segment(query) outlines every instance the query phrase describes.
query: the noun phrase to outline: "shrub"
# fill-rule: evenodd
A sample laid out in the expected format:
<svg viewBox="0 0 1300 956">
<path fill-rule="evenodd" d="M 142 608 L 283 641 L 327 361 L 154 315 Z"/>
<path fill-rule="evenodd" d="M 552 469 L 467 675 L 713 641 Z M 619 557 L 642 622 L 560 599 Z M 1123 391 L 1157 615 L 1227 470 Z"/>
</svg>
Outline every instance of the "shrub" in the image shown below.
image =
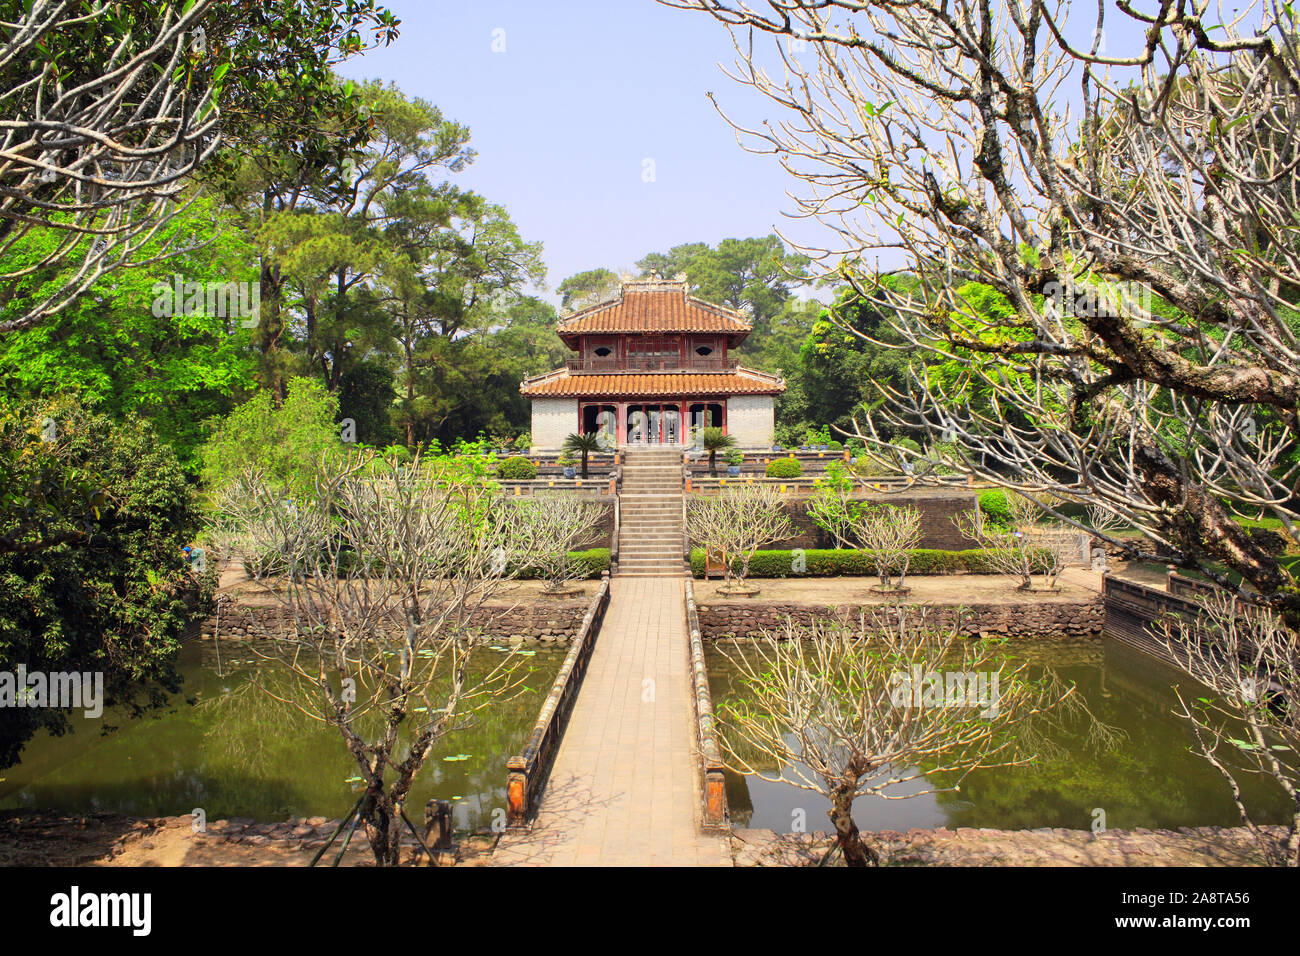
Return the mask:
<svg viewBox="0 0 1300 956">
<path fill-rule="evenodd" d="M 1001 527 L 1009 526 L 1012 522 L 1012 513 L 1005 492 L 999 489 L 993 489 L 982 492 L 978 498 L 978 508 L 988 520 Z"/>
<path fill-rule="evenodd" d="M 744 454 L 740 449 L 733 449 L 727 452 L 724 458 L 728 465 L 741 465 L 744 460 Z"/>
<path fill-rule="evenodd" d="M 502 480 L 530 480 L 536 477 L 538 469 L 531 461 L 521 456 L 516 456 L 505 459 L 497 466 L 497 476 Z"/>
<path fill-rule="evenodd" d="M 574 579 L 586 579 L 599 578 L 601 573 L 610 569 L 611 559 L 609 548 L 594 548 L 585 550 L 568 552 L 569 562 L 575 571 Z M 540 579 L 543 575 L 539 567 L 526 567 L 519 570 L 517 577 L 522 580 Z"/>
<path fill-rule="evenodd" d="M 792 479 L 800 477 L 802 473 L 802 467 L 799 461 L 791 457 L 776 459 L 769 463 L 766 469 L 766 476 L 772 478 Z"/>
<path fill-rule="evenodd" d="M 12 673 L 19 663 L 32 672 L 103 672 L 105 705 L 133 709 L 161 705 L 181 684 L 174 662 L 187 626 L 207 612 L 217 572 L 217 561 L 205 554 L 206 570 L 198 578 L 181 551 L 199 532 L 200 516 L 193 490 L 173 452 L 144 421 L 131 414 L 119 419 L 92 412 L 66 399 L 0 411 L 0 672 Z M 31 734 L 42 727 L 57 735 L 68 729 L 68 711 L 47 707 L 0 707 L 0 769 L 13 763 Z M 40 426 L 47 418 L 55 431 L 53 440 L 42 441 Z"/>
<path fill-rule="evenodd" d="M 226 418 L 210 424 L 212 434 L 199 450 L 202 478 L 209 492 L 216 493 L 241 474 L 254 467 L 264 470 L 270 480 L 287 485 L 292 492 L 307 493 L 322 455 L 342 454 L 347 449 L 341 439 L 338 398 L 313 379 L 295 378 L 288 383 L 286 400 L 276 408 L 269 392 L 261 392 L 235 409 Z"/>
<path fill-rule="evenodd" d="M 524 432 L 515 439 L 513 446 L 515 450 L 525 452 L 529 450 L 531 446 L 531 432 Z"/>
<path fill-rule="evenodd" d="M 890 442 L 891 445 L 920 455 L 922 449 L 918 442 L 908 437 L 897 437 Z"/>
<path fill-rule="evenodd" d="M 842 451 L 844 448 L 844 444 L 837 440 L 832 440 L 827 443 L 828 449 L 834 451 Z"/>
</svg>

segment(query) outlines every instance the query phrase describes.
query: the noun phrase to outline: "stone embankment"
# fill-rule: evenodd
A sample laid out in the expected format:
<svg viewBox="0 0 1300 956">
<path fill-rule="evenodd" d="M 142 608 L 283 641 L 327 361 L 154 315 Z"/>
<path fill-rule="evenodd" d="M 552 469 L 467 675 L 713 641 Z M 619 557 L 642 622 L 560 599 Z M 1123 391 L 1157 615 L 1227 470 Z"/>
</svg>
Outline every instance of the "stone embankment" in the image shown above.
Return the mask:
<svg viewBox="0 0 1300 956">
<path fill-rule="evenodd" d="M 1076 638 L 1100 635 L 1105 623 L 1105 606 L 1099 600 L 1067 601 L 980 604 L 966 605 L 959 614 L 957 607 L 929 607 L 926 622 L 940 627 L 956 621 L 961 632 L 974 636 L 981 633 L 1014 638 Z M 756 635 L 765 630 L 776 631 L 791 623 L 798 627 L 807 627 L 815 621 L 856 620 L 865 612 L 869 615 L 882 611 L 881 605 L 852 604 L 836 607 L 788 602 L 765 602 L 748 598 L 742 602 L 699 601 L 698 612 L 702 636 L 708 639 Z"/>
<path fill-rule="evenodd" d="M 541 599 L 507 605 L 487 604 L 475 611 L 471 618 L 471 626 L 482 628 L 483 641 L 565 645 L 576 635 L 588 608 L 589 598 L 581 595 L 573 599 Z M 201 637 L 210 638 L 216 633 L 220 638 L 238 641 L 264 639 L 292 632 L 294 628 L 293 613 L 286 607 L 278 604 L 250 606 L 235 604 L 226 606 L 219 615 L 204 619 L 200 628 Z"/>
<path fill-rule="evenodd" d="M 1262 856 L 1246 828 L 1200 827 L 1196 828 L 1089 831 L 1052 828 L 1029 830 L 974 829 L 970 828 L 872 832 L 863 834 L 881 856 L 884 866 L 1262 866 Z M 825 857 L 835 841 L 825 832 L 779 835 L 768 829 L 734 829 L 731 840 L 733 857 L 736 866 L 816 866 Z M 1275 826 L 1261 828 L 1280 845 L 1285 841 L 1286 827 Z M 838 853 L 831 865 L 844 865 Z"/>
</svg>

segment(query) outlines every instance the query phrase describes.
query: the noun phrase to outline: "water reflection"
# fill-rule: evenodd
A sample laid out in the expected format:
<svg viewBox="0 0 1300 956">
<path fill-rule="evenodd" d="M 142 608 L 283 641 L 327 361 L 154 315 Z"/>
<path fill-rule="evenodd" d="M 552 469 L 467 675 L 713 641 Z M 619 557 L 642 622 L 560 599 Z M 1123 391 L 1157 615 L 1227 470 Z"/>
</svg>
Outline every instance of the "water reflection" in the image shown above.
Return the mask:
<svg viewBox="0 0 1300 956">
<path fill-rule="evenodd" d="M 59 738 L 40 733 L 24 750 L 20 764 L 0 772 L 0 808 L 31 807 L 71 812 L 110 811 L 140 816 L 186 814 L 201 806 L 210 821 L 240 816 L 273 823 L 294 816 L 342 817 L 356 803 L 360 785 L 356 766 L 337 732 L 255 686 L 254 677 L 272 690 L 288 688 L 289 676 L 274 664 L 231 645 L 224 645 L 219 673 L 211 641 L 187 643 L 181 654 L 183 690 L 166 708 L 135 720 L 106 712 L 105 721 L 74 720 L 74 732 Z M 408 803 L 418 819 L 428 798 L 452 800 L 457 828 L 463 830 L 491 825 L 493 811 L 505 809 L 505 758 L 522 745 L 565 654 L 561 649 L 539 649 L 520 663 L 524 691 L 477 716 L 473 726 L 451 734 L 437 745 L 415 783 Z M 470 672 L 486 670 L 500 660 L 501 651 L 476 649 Z M 102 735 L 103 724 L 117 724 L 114 732 Z"/>
<path fill-rule="evenodd" d="M 1061 721 L 1035 725 L 1043 737 L 1035 742 L 1036 759 L 1027 766 L 978 769 L 965 779 L 959 792 L 935 793 L 901 799 L 859 798 L 854 807 L 857 824 L 867 830 L 947 827 L 1034 828 L 1043 827 L 1090 828 L 1096 807 L 1104 810 L 1108 828 L 1240 825 L 1240 819 L 1223 778 L 1193 750 L 1194 738 L 1188 724 L 1174 715 L 1178 702 L 1172 688 L 1177 683 L 1203 691 L 1184 674 L 1113 640 L 1105 639 L 1069 647 L 1046 642 L 1016 646 L 1013 655 L 1031 663 L 1030 679 L 1047 663 L 1061 680 L 1076 684 L 1076 694 L 1088 713 L 1074 712 Z M 726 783 L 733 824 L 786 832 L 802 827 L 809 831 L 832 829 L 826 814 L 830 804 L 818 795 L 786 784 L 728 773 Z M 1242 788 L 1258 822 L 1285 822 L 1289 801 L 1273 781 L 1247 775 Z M 715 704 L 739 690 L 734 667 L 718 649 L 706 649 Z M 928 789 L 926 781 L 916 780 L 888 791 L 894 797 Z"/>
</svg>

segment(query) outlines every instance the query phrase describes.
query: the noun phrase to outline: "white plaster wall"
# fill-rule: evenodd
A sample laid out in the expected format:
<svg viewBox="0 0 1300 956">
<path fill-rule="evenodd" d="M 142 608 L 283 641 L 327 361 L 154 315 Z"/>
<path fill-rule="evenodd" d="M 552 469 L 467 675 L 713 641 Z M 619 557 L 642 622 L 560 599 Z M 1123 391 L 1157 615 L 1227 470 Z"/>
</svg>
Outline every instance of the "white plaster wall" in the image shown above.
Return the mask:
<svg viewBox="0 0 1300 956">
<path fill-rule="evenodd" d="M 770 448 L 773 442 L 774 426 L 774 398 L 768 394 L 756 396 L 734 396 L 727 399 L 727 412 L 728 434 L 735 438 L 739 446 L 746 448 Z"/>
<path fill-rule="evenodd" d="M 533 452 L 551 452 L 559 450 L 565 438 L 578 430 L 578 403 L 576 399 L 537 398 L 532 400 L 531 448 Z"/>
</svg>

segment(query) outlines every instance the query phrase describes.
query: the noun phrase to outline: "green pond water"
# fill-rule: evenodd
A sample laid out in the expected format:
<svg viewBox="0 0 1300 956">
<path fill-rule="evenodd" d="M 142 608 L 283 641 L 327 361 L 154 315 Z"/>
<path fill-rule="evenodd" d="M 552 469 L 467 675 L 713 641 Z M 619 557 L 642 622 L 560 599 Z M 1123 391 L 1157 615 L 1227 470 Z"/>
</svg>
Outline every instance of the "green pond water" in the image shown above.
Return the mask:
<svg viewBox="0 0 1300 956">
<path fill-rule="evenodd" d="M 886 791 L 890 796 L 918 795 L 896 800 L 864 795 L 855 802 L 854 818 L 864 830 L 951 827 L 1026 829 L 1042 827 L 1091 828 L 1096 807 L 1104 810 L 1107 829 L 1128 829 L 1241 824 L 1224 778 L 1195 752 L 1191 726 L 1174 713 L 1179 704 L 1172 687 L 1180 683 L 1188 700 L 1204 694 L 1204 689 L 1185 674 L 1112 639 L 1100 639 L 1085 645 L 1053 646 L 1042 642 L 1011 652 L 1030 663 L 1030 677 L 1048 665 L 1061 680 L 1075 683 L 1076 693 L 1105 731 L 1106 742 L 1099 744 L 1089 719 L 1074 719 L 1053 730 L 1032 764 L 1023 767 L 985 768 L 971 772 L 957 792 L 919 794 L 929 786 L 920 780 Z M 786 783 L 727 773 L 727 791 L 733 825 L 771 829 L 778 832 L 830 830 L 827 800 Z M 1258 822 L 1282 822 L 1287 819 L 1285 794 L 1270 780 L 1240 774 L 1247 803 Z M 715 706 L 741 689 L 733 662 L 712 646 L 705 651 Z M 774 777 L 776 765 L 763 771 Z"/>
<path fill-rule="evenodd" d="M 203 807 L 209 821 L 240 816 L 270 823 L 296 816 L 342 817 L 360 796 L 357 767 L 337 731 L 277 700 L 269 692 L 283 694 L 290 682 L 282 666 L 256 658 L 245 649 L 224 644 L 220 669 L 212 641 L 190 642 L 183 648 L 180 663 L 185 685 L 166 708 L 133 719 L 106 711 L 103 720 L 75 719 L 74 732 L 57 738 L 41 732 L 23 751 L 20 764 L 0 771 L 0 809 L 31 807 L 69 812 L 111 811 L 140 816 L 186 814 Z M 522 746 L 563 659 L 564 650 L 540 649 L 519 661 L 525 690 L 477 715 L 473 726 L 455 731 L 438 744 L 414 784 L 407 810 L 418 823 L 428 798 L 452 800 L 456 828 L 464 830 L 490 826 L 494 810 L 505 810 L 506 758 Z M 501 662 L 502 652 L 480 647 L 471 658 L 471 676 Z M 104 725 L 117 726 L 104 735 Z"/>
</svg>

